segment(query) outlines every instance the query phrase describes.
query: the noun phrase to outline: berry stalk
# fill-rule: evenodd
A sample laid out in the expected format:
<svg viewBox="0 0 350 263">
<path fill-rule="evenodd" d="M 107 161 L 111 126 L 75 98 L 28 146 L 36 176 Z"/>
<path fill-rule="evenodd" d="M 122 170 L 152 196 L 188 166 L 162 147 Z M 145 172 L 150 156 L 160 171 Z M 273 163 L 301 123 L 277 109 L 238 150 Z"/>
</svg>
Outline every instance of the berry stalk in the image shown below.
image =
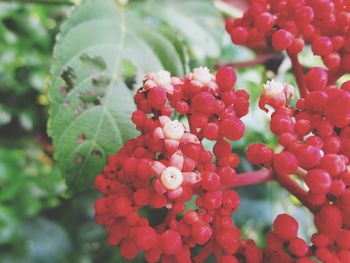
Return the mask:
<svg viewBox="0 0 350 263">
<path fill-rule="evenodd" d="M 240 187 L 257 184 L 264 183 L 270 181 L 272 181 L 274 178 L 272 171 L 268 169 L 261 169 L 261 170 L 250 172 L 242 173 L 237 175 L 237 182 L 235 185 L 236 188 Z"/>
<path fill-rule="evenodd" d="M 207 243 L 198 255 L 194 258 L 194 262 L 197 263 L 201 263 L 205 262 L 206 259 L 213 253 L 214 247 L 214 241 L 211 241 Z"/>
<path fill-rule="evenodd" d="M 290 193 L 296 197 L 299 201 L 313 213 L 316 213 L 319 209 L 313 205 L 307 198 L 307 192 L 301 187 L 288 175 L 280 175 L 276 174 L 276 178 L 275 176 L 276 181 Z"/>
<path fill-rule="evenodd" d="M 304 98 L 308 93 L 307 87 L 306 87 L 305 83 L 303 70 L 298 58 L 298 55 L 296 54 L 292 54 L 291 52 L 287 52 L 288 55 L 292 63 L 292 67 L 298 86 L 301 97 L 303 97 Z"/>
</svg>

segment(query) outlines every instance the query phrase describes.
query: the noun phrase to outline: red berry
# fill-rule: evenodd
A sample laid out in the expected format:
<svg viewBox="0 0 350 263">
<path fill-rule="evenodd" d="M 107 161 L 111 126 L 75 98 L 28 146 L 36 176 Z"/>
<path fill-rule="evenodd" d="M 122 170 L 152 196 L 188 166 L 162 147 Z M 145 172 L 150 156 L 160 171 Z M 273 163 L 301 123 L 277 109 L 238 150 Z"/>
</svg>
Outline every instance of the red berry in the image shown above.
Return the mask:
<svg viewBox="0 0 350 263">
<path fill-rule="evenodd" d="M 129 260 L 136 258 L 138 251 L 137 247 L 134 242 L 130 239 L 126 239 L 121 243 L 120 250 L 120 254 L 125 258 Z"/>
<path fill-rule="evenodd" d="M 273 223 L 273 228 L 275 232 L 278 236 L 280 238 L 283 240 L 288 241 L 294 239 L 297 235 L 298 228 L 298 224 L 296 220 L 292 217 L 286 214 L 282 214 L 277 216 L 277 217 Z"/>
<path fill-rule="evenodd" d="M 140 250 L 146 251 L 152 248 L 157 242 L 157 236 L 156 232 L 152 227 L 146 226 L 141 226 L 143 227 L 138 227 L 134 232 L 135 243 Z"/>
<path fill-rule="evenodd" d="M 175 255 L 181 248 L 182 243 L 180 235 L 175 231 L 170 229 L 169 229 L 160 236 L 160 245 L 162 252 L 168 255 Z"/>
<path fill-rule="evenodd" d="M 292 34 L 286 30 L 282 29 L 280 29 L 273 34 L 272 39 L 272 44 L 275 49 L 279 51 L 281 51 L 285 50 L 291 46 L 294 38 Z"/>
<path fill-rule="evenodd" d="M 203 131 L 203 136 L 209 140 L 211 140 L 213 141 L 218 139 L 220 135 L 220 128 L 218 124 L 213 122 L 211 122 L 206 124 L 205 124 L 202 131 Z"/>
<path fill-rule="evenodd" d="M 233 43 L 237 45 L 241 45 L 245 43 L 246 43 L 248 36 L 249 33 L 248 30 L 242 27 L 235 27 L 230 33 L 231 39 Z"/>
<path fill-rule="evenodd" d="M 306 84 L 310 90 L 320 90 L 325 88 L 328 82 L 328 75 L 326 71 L 319 67 L 314 67 L 308 71 L 305 77 Z"/>
<path fill-rule="evenodd" d="M 296 256 L 300 257 L 305 256 L 309 249 L 308 246 L 304 240 L 300 238 L 296 238 L 291 240 L 288 246 L 288 248 L 291 252 L 292 253 Z"/>
<path fill-rule="evenodd" d="M 338 207 L 327 205 L 322 207 L 320 211 L 315 215 L 315 224 L 319 231 L 319 232 L 324 234 L 332 238 L 336 236 L 342 225 L 343 221 L 342 214 Z"/>
<path fill-rule="evenodd" d="M 197 244 L 202 245 L 203 245 L 208 242 L 212 235 L 212 231 L 211 227 L 207 224 L 203 222 L 198 221 L 194 223 L 193 222 L 191 234 L 194 240 Z"/>
<path fill-rule="evenodd" d="M 273 162 L 273 166 L 277 173 L 281 175 L 286 175 L 295 173 L 298 167 L 298 163 L 297 159 L 294 154 L 293 154 L 289 152 L 285 151 L 275 155 Z"/>
<path fill-rule="evenodd" d="M 305 182 L 310 189 L 311 192 L 318 194 L 325 194 L 329 191 L 331 186 L 332 180 L 329 174 L 325 171 L 321 169 L 313 169 L 308 172 L 305 178 Z"/>
<path fill-rule="evenodd" d="M 272 14 L 267 12 L 266 12 L 259 14 L 255 19 L 255 26 L 258 30 L 262 32 L 266 32 L 272 29 L 272 28 L 274 24 L 274 19 Z"/>
<path fill-rule="evenodd" d="M 344 229 L 339 232 L 336 238 L 336 242 L 337 244 L 340 248 L 349 250 L 350 248 L 350 231 Z"/>
<path fill-rule="evenodd" d="M 245 129 L 245 127 L 243 123 L 240 119 L 233 117 L 234 118 L 229 118 L 221 121 L 220 124 L 220 129 L 224 137 L 225 137 L 230 140 L 237 140 L 241 139 L 244 133 Z"/>
<path fill-rule="evenodd" d="M 330 39 L 330 38 L 323 36 L 318 36 L 320 37 L 316 37 L 312 42 L 312 50 L 315 55 L 317 55 L 322 56 L 330 54 L 333 50 L 333 45 L 331 40 Z"/>
<path fill-rule="evenodd" d="M 132 208 L 131 206 L 131 202 L 128 198 L 124 197 L 120 197 L 116 199 L 115 198 L 112 209 L 114 213 L 118 216 L 125 216 L 130 212 Z"/>
<path fill-rule="evenodd" d="M 231 147 L 232 147 L 230 143 L 224 140 L 220 140 L 216 142 L 213 148 L 213 151 L 216 157 L 223 157 L 229 155 L 231 152 Z"/>
<path fill-rule="evenodd" d="M 321 154 L 320 149 L 314 146 L 306 145 L 302 145 L 296 152 L 297 159 L 300 166 L 305 169 L 310 169 L 315 167 L 320 164 L 321 158 Z"/>
<path fill-rule="evenodd" d="M 161 110 L 165 103 L 167 98 L 166 90 L 162 88 L 158 87 L 155 87 L 150 90 L 147 96 L 148 101 L 153 108 L 159 110 Z"/>
<path fill-rule="evenodd" d="M 209 191 L 213 191 L 218 189 L 220 186 L 220 178 L 217 173 L 211 172 L 206 172 L 202 173 L 202 179 L 201 183 L 204 189 Z"/>
<path fill-rule="evenodd" d="M 196 111 L 205 113 L 209 113 L 213 112 L 216 104 L 215 103 L 215 98 L 211 93 L 205 92 L 201 92 L 197 94 L 192 98 L 192 105 Z"/>
<path fill-rule="evenodd" d="M 218 71 L 216 75 L 216 81 L 221 91 L 226 91 L 234 88 L 235 82 L 236 84 L 237 76 L 235 71 L 232 67 L 226 66 L 225 67 L 221 67 Z"/>
</svg>

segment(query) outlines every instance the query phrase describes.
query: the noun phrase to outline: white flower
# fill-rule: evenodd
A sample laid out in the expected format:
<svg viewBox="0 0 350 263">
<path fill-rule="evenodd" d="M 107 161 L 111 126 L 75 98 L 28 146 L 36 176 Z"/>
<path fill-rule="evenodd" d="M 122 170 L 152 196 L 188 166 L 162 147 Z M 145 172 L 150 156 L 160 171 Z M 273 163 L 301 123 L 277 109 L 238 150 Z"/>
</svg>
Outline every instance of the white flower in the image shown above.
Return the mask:
<svg viewBox="0 0 350 263">
<path fill-rule="evenodd" d="M 168 93 L 172 94 L 173 92 L 173 87 L 172 82 L 174 82 L 174 80 L 172 80 L 170 72 L 162 70 L 156 73 L 147 73 L 144 78 L 145 83 L 144 86 L 144 90 L 146 91 L 151 89 L 157 87 L 165 89 Z"/>
<path fill-rule="evenodd" d="M 271 81 L 267 81 L 266 85 L 265 83 L 264 86 L 264 91 L 266 95 L 274 96 L 280 94 L 284 93 L 287 97 L 289 97 L 293 98 L 295 88 L 291 85 L 287 83 L 283 83 L 276 81 L 272 79 Z"/>
<path fill-rule="evenodd" d="M 274 81 L 273 78 L 270 82 L 269 79 L 264 86 L 264 92 L 267 96 L 271 96 L 272 97 L 279 94 L 284 93 L 286 84 L 282 84 L 281 82 Z"/>
<path fill-rule="evenodd" d="M 153 77 L 153 80 L 159 87 L 164 88 L 168 87 L 171 83 L 171 76 L 170 72 L 162 70 L 162 71 L 157 72 Z"/>
<path fill-rule="evenodd" d="M 182 172 L 178 169 L 174 167 L 167 167 L 162 173 L 160 179 L 162 184 L 166 189 L 170 190 L 174 190 L 180 187 L 183 181 L 183 177 Z"/>
<path fill-rule="evenodd" d="M 170 121 L 166 122 L 163 128 L 163 131 L 165 138 L 175 140 L 180 140 L 183 136 L 185 131 L 184 126 L 177 120 L 173 120 L 175 121 Z"/>
<path fill-rule="evenodd" d="M 192 80 L 198 81 L 199 82 L 203 85 L 205 85 L 209 83 L 213 80 L 214 76 L 212 75 L 207 67 L 199 67 L 194 69 L 192 75 Z"/>
</svg>

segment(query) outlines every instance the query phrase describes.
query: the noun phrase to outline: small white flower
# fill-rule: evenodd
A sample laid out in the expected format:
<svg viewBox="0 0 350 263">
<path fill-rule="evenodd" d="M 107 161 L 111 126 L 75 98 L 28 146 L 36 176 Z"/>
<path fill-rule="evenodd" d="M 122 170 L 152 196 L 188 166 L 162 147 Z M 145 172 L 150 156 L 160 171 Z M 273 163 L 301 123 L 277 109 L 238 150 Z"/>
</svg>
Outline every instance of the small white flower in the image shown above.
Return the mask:
<svg viewBox="0 0 350 263">
<path fill-rule="evenodd" d="M 214 77 L 210 72 L 208 68 L 206 67 L 199 67 L 194 69 L 192 75 L 192 80 L 198 81 L 199 82 L 203 85 L 205 85 L 212 81 Z"/>
<path fill-rule="evenodd" d="M 183 177 L 182 172 L 178 169 L 174 167 L 168 167 L 162 172 L 161 177 L 160 179 L 163 186 L 169 190 L 173 190 L 178 189 L 181 185 L 183 181 Z"/>
<path fill-rule="evenodd" d="M 153 80 L 159 87 L 164 88 L 169 87 L 167 86 L 171 85 L 171 76 L 170 72 L 162 70 L 162 71 L 157 72 L 153 77 Z"/>
<path fill-rule="evenodd" d="M 173 92 L 173 86 L 172 82 L 174 82 L 174 80 L 172 80 L 170 72 L 162 70 L 156 73 L 152 72 L 151 73 L 147 73 L 144 78 L 144 90 L 147 91 L 153 88 L 158 87 L 164 89 L 169 93 L 172 94 Z"/>
<path fill-rule="evenodd" d="M 166 139 L 179 140 L 183 137 L 185 131 L 184 126 L 177 120 L 173 120 L 175 121 L 169 121 L 164 124 L 163 130 L 164 136 Z"/>
<path fill-rule="evenodd" d="M 284 93 L 285 88 L 285 84 L 283 84 L 280 82 L 274 81 L 273 78 L 270 82 L 269 79 L 264 86 L 264 90 L 266 95 L 274 96 L 279 94 Z"/>
</svg>

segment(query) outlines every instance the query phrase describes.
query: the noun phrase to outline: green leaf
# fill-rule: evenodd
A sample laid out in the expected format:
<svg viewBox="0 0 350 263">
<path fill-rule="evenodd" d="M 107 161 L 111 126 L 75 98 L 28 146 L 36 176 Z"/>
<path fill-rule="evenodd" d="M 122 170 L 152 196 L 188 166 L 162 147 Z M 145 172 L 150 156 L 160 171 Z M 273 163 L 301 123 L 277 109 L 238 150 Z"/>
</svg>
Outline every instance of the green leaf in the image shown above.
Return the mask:
<svg viewBox="0 0 350 263">
<path fill-rule="evenodd" d="M 214 7 L 212 2 L 204 0 L 194 0 L 190 1 L 182 0 L 176 1 L 166 0 L 159 4 L 159 1 L 150 1 L 148 5 L 144 6 L 146 11 L 151 14 L 155 14 L 162 21 L 166 23 L 181 33 L 189 45 L 196 58 L 201 60 L 207 56 L 212 57 L 218 57 L 221 52 L 221 44 L 224 32 L 223 22 L 217 9 Z"/>
<path fill-rule="evenodd" d="M 182 38 L 194 49 L 201 48 L 203 54 L 214 56 L 220 54 L 220 31 L 215 30 L 221 21 L 219 14 L 208 1 L 195 0 L 174 2 L 170 1 L 159 2 L 149 1 L 132 4 L 129 9 L 119 6 L 112 0 L 103 0 L 99 1 L 87 0 L 73 11 L 63 26 L 55 47 L 53 65 L 51 71 L 51 85 L 49 93 L 51 104 L 49 126 L 49 132 L 53 140 L 56 158 L 72 191 L 78 191 L 91 186 L 95 176 L 101 172 L 107 157 L 112 153 L 117 152 L 124 142 L 138 134 L 130 119 L 131 113 L 135 108 L 132 98 L 132 90 L 141 85 L 143 73 L 165 69 L 178 76 L 184 75 L 188 68 L 187 49 L 182 47 Z M 142 16 L 147 7 L 154 7 L 152 20 L 148 16 Z M 190 13 L 197 9 L 193 17 Z M 183 18 L 185 22 L 179 22 Z M 190 32 L 196 32 L 193 36 Z"/>
</svg>

